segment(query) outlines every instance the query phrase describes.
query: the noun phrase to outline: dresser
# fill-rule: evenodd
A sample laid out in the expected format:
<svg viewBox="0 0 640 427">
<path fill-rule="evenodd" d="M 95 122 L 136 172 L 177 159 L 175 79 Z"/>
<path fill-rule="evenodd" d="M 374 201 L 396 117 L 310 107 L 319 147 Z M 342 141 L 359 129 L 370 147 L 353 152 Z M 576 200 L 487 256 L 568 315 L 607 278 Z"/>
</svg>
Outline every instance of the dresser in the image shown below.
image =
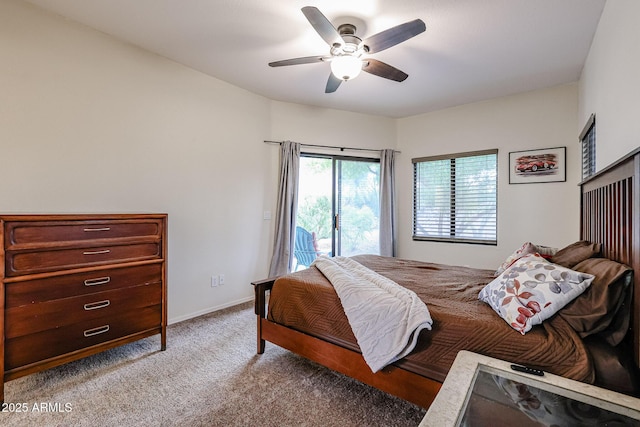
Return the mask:
<svg viewBox="0 0 640 427">
<path fill-rule="evenodd" d="M 167 310 L 166 306 L 167 214 L 106 214 L 66 215 L 0 215 L 0 308 L 3 314 L 0 318 L 0 374 L 0 399 L 4 402 L 4 382 L 160 333 L 161 349 L 166 349 Z"/>
</svg>

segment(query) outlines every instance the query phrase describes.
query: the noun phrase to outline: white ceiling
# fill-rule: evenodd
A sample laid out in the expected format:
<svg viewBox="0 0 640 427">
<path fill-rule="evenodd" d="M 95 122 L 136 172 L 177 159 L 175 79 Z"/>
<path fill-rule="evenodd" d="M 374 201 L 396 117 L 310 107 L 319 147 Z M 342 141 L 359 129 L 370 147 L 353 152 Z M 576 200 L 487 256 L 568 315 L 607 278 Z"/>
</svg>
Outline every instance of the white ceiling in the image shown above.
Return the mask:
<svg viewBox="0 0 640 427">
<path fill-rule="evenodd" d="M 281 0 L 27 0 L 32 3 L 247 90 L 271 99 L 392 117 L 403 117 L 476 101 L 577 81 L 581 71 L 606 0 Z M 313 29 L 300 10 L 307 5 L 319 8 L 334 25 L 350 21 L 358 27 L 357 34 L 363 38 L 404 22 L 419 18 L 426 23 L 427 31 L 409 40 L 372 56 L 396 67 L 409 74 L 409 79 L 400 83 L 363 73 L 354 80 L 345 83 L 333 94 L 324 94 L 330 64 L 322 63 L 270 68 L 268 62 L 297 57 L 328 54 L 328 46 Z"/>
</svg>

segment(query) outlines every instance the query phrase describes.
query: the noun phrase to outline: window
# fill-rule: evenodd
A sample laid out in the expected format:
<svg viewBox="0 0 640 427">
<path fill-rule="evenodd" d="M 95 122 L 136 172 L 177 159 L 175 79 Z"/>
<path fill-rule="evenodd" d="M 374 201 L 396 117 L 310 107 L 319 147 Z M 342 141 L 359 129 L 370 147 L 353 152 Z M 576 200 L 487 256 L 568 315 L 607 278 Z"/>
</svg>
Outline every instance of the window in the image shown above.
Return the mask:
<svg viewBox="0 0 640 427">
<path fill-rule="evenodd" d="M 595 173 L 595 151 L 596 135 L 595 116 L 593 113 L 589 118 L 579 137 L 582 147 L 582 178 L 583 180 L 589 177 Z"/>
<path fill-rule="evenodd" d="M 497 150 L 482 151 L 413 159 L 414 172 L 413 240 L 421 240 L 492 244 L 497 244 Z"/>
</svg>

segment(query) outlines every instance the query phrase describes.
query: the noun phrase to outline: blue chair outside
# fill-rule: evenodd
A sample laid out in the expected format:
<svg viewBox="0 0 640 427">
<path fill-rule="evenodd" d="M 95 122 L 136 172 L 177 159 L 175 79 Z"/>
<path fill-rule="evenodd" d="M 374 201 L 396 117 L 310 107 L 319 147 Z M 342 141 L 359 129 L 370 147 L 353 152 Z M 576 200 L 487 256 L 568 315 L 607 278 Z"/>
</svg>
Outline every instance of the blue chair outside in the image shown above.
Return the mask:
<svg viewBox="0 0 640 427">
<path fill-rule="evenodd" d="M 296 228 L 294 252 L 294 255 L 296 259 L 296 264 L 295 271 L 297 271 L 300 266 L 309 267 L 317 257 L 318 254 L 315 241 L 315 236 L 304 228 L 297 226 Z"/>
</svg>

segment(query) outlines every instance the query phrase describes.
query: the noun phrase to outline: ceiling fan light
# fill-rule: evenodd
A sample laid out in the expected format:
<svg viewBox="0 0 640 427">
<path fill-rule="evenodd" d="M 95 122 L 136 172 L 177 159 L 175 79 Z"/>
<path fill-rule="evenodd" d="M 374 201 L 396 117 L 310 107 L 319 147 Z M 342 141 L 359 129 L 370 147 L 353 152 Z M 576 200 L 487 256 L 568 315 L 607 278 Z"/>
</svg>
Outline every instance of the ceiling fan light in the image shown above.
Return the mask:
<svg viewBox="0 0 640 427">
<path fill-rule="evenodd" d="M 358 76 L 362 69 L 362 61 L 358 58 L 354 56 L 348 55 L 341 55 L 343 56 L 338 56 L 332 59 L 331 64 L 331 71 L 335 77 L 344 81 L 350 80 Z"/>
</svg>

